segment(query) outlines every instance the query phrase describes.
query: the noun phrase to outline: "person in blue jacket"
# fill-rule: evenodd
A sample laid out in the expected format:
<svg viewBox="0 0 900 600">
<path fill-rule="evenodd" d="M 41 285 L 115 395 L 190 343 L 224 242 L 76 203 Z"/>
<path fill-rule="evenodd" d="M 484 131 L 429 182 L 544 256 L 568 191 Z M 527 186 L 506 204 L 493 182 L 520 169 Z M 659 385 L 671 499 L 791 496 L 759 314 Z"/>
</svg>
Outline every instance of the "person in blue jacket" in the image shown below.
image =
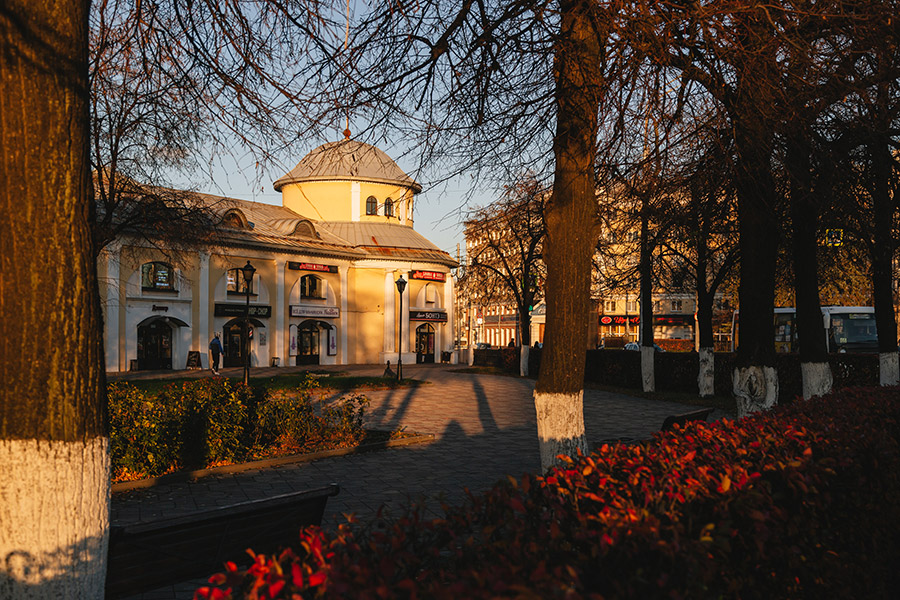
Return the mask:
<svg viewBox="0 0 900 600">
<path fill-rule="evenodd" d="M 209 347 L 212 357 L 211 369 L 214 374 L 218 374 L 218 371 L 220 355 L 224 354 L 224 349 L 221 343 L 220 335 L 217 331 L 209 345 Z"/>
</svg>

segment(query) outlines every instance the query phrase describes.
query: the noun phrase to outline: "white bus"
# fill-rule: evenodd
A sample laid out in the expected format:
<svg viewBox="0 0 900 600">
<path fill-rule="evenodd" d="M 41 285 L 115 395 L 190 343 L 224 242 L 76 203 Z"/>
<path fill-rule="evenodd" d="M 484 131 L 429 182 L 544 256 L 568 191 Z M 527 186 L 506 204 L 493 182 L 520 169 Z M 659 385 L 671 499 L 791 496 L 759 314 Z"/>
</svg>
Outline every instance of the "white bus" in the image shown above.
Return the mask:
<svg viewBox="0 0 900 600">
<path fill-rule="evenodd" d="M 878 342 L 874 307 L 864 307 L 822 306 L 823 326 L 828 352 L 878 352 Z M 799 352 L 798 338 L 796 327 L 796 309 L 792 307 L 775 308 L 774 314 L 775 336 L 774 340 L 776 352 Z M 739 310 L 733 312 L 731 351 L 735 350 L 739 342 L 738 322 Z"/>
</svg>

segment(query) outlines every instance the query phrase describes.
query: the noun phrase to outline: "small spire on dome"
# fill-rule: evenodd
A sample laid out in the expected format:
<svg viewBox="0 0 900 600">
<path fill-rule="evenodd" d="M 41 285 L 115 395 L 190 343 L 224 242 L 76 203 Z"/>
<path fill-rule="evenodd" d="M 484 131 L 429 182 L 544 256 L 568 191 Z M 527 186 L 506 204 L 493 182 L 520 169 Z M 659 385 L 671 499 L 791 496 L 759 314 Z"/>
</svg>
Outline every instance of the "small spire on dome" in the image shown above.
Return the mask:
<svg viewBox="0 0 900 600">
<path fill-rule="evenodd" d="M 351 137 L 351 132 L 349 128 L 348 128 L 343 131 L 345 138 L 349 140 Z"/>
</svg>

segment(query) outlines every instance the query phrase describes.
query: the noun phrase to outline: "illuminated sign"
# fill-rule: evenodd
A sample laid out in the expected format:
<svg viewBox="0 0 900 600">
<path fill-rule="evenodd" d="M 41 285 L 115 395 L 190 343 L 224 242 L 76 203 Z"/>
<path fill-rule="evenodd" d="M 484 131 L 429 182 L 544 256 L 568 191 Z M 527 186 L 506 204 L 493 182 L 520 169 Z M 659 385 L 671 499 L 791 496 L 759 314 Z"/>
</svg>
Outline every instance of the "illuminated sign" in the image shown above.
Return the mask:
<svg viewBox="0 0 900 600">
<path fill-rule="evenodd" d="M 409 273 L 409 278 L 412 279 L 435 281 L 445 282 L 446 277 L 446 273 L 441 272 L 425 271 L 413 271 Z"/>
<path fill-rule="evenodd" d="M 640 323 L 640 319 L 639 315 L 628 316 L 618 315 L 604 315 L 600 317 L 600 325 L 625 325 L 626 323 L 632 325 L 637 325 Z"/>
<path fill-rule="evenodd" d="M 337 266 L 302 262 L 292 262 L 288 262 L 288 268 L 292 270 L 304 270 L 322 272 L 335 273 L 338 271 Z"/>
</svg>

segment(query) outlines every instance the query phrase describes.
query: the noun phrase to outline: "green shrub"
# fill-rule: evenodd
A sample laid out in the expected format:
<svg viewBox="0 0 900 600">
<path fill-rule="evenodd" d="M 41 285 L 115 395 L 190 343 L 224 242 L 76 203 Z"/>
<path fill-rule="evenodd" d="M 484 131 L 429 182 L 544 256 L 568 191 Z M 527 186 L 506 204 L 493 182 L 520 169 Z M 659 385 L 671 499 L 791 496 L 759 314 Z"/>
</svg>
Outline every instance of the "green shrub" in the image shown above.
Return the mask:
<svg viewBox="0 0 900 600">
<path fill-rule="evenodd" d="M 171 442 L 178 437 L 180 416 L 172 408 L 146 396 L 144 392 L 127 383 L 111 383 L 107 391 L 110 431 L 110 446 L 113 475 L 126 478 L 140 474 L 154 476 L 167 472 L 176 462 L 178 447 Z"/>
</svg>

